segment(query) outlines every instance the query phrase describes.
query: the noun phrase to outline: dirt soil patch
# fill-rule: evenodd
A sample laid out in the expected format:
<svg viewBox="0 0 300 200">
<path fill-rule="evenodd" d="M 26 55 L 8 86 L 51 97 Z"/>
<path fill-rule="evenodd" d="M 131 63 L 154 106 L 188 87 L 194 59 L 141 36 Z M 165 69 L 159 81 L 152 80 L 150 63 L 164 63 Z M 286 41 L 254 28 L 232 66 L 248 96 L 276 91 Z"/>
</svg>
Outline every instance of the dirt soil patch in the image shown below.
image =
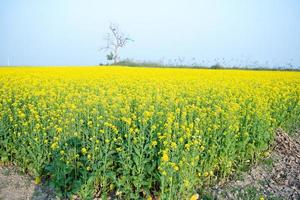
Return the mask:
<svg viewBox="0 0 300 200">
<path fill-rule="evenodd" d="M 13 166 L 0 166 L 0 200 L 48 200 L 55 199 L 51 190 L 50 190 L 45 187 L 36 185 L 34 182 L 33 178 L 27 175 L 23 174 Z"/>
<path fill-rule="evenodd" d="M 217 185 L 211 188 L 211 196 L 215 199 L 300 199 L 300 131 L 292 138 L 283 131 L 277 129 L 274 149 L 268 158 L 265 159 L 257 165 L 252 167 L 248 172 L 242 173 L 239 179 L 230 181 L 223 185 Z"/>
</svg>

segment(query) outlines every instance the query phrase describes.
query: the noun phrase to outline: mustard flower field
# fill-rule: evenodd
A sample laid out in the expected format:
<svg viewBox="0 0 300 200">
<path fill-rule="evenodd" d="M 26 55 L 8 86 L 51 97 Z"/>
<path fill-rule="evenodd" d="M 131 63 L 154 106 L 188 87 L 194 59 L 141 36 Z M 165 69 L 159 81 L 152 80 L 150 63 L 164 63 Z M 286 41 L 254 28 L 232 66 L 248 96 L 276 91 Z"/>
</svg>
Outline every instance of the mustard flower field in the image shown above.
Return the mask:
<svg viewBox="0 0 300 200">
<path fill-rule="evenodd" d="M 51 186 L 61 198 L 71 198 L 73 194 L 83 199 L 91 199 L 96 195 L 104 199 L 111 197 L 122 199 L 196 199 L 196 194 L 200 194 L 210 185 L 222 180 L 252 164 L 269 153 L 269 147 L 275 136 L 274 130 L 279 127 L 289 131 L 297 127 L 300 120 L 300 72 L 223 70 L 113 67 L 56 67 L 24 68 L 0 68 L 0 160 L 2 164 L 12 163 L 34 177 L 37 184 L 41 182 Z"/>
</svg>

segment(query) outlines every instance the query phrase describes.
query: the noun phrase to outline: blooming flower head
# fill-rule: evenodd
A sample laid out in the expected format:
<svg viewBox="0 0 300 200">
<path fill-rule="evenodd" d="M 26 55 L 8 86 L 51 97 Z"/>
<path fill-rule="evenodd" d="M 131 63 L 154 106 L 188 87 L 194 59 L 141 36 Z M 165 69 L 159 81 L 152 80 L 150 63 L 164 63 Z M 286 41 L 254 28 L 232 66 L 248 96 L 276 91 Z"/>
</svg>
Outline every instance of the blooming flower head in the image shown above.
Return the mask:
<svg viewBox="0 0 300 200">
<path fill-rule="evenodd" d="M 167 153 L 163 153 L 162 159 L 164 162 L 168 162 L 169 161 L 169 157 Z"/>
<path fill-rule="evenodd" d="M 87 150 L 84 146 L 81 150 L 82 154 L 86 154 L 87 152 Z"/>
<path fill-rule="evenodd" d="M 198 200 L 199 199 L 199 195 L 197 194 L 195 194 L 191 196 L 190 200 Z"/>
</svg>

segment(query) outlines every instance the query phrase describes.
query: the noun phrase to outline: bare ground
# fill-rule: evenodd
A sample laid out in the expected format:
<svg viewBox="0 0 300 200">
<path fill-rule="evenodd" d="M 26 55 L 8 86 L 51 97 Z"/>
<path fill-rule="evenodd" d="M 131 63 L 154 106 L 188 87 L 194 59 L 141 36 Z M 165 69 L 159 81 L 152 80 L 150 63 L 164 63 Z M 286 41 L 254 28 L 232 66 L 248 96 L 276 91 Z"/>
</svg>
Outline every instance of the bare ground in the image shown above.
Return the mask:
<svg viewBox="0 0 300 200">
<path fill-rule="evenodd" d="M 46 200 L 55 199 L 53 195 L 51 190 L 43 186 L 39 186 L 35 184 L 33 178 L 27 175 L 23 174 L 14 167 L 12 166 L 0 166 L 0 200 L 35 200 Z"/>
<path fill-rule="evenodd" d="M 270 156 L 257 165 L 252 167 L 249 171 L 241 174 L 238 180 L 232 180 L 223 185 L 217 185 L 211 188 L 211 194 L 210 198 L 217 199 L 300 199 L 300 131 L 292 138 L 288 136 L 283 130 L 277 130 L 276 135 L 276 141 L 274 149 Z"/>
<path fill-rule="evenodd" d="M 205 199 L 285 199 L 300 199 L 300 132 L 299 130 L 295 137 L 291 138 L 281 130 L 278 130 L 274 150 L 270 156 L 257 165 L 252 167 L 249 171 L 241 174 L 238 178 L 221 185 L 216 185 L 209 190 L 209 196 L 202 197 Z M 26 200 L 30 199 L 37 200 L 49 200 L 56 199 L 50 189 L 44 186 L 40 186 L 35 184 L 32 177 L 20 173 L 15 167 L 9 166 L 0 166 L 0 200 Z"/>
</svg>

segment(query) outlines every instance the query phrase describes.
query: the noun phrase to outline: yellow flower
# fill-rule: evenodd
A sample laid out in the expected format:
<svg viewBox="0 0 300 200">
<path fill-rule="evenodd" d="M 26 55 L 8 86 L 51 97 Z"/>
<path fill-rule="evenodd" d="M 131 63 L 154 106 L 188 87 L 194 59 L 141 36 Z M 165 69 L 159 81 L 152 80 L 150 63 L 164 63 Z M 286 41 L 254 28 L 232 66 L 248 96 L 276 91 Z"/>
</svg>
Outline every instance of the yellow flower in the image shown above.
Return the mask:
<svg viewBox="0 0 300 200">
<path fill-rule="evenodd" d="M 183 182 L 183 183 L 185 187 L 189 187 L 190 185 L 190 183 L 186 178 Z"/>
<path fill-rule="evenodd" d="M 174 142 L 171 142 L 171 146 L 172 148 L 176 148 L 177 146 L 178 145 Z"/>
<path fill-rule="evenodd" d="M 123 150 L 121 149 L 123 148 L 120 147 L 116 148 L 117 153 L 118 152 L 121 152 Z"/>
<path fill-rule="evenodd" d="M 169 157 L 167 153 L 163 153 L 162 159 L 164 162 L 168 162 L 169 161 Z"/>
<path fill-rule="evenodd" d="M 82 154 L 86 154 L 87 152 L 87 150 L 84 146 L 81 150 Z"/>
<path fill-rule="evenodd" d="M 100 162 L 101 154 L 107 154 L 107 161 L 114 174 L 122 161 L 126 162 L 132 157 L 124 150 L 135 151 L 145 163 L 150 158 L 155 158 L 154 162 L 160 162 L 155 171 L 165 178 L 167 186 L 171 181 L 178 185 L 177 176 L 183 175 L 182 187 L 189 191 L 193 188 L 195 183 L 207 182 L 210 177 L 217 176 L 219 171 L 224 168 L 232 172 L 233 162 L 222 158 L 219 154 L 223 147 L 216 145 L 219 138 L 226 138 L 226 144 L 237 143 L 231 150 L 239 153 L 251 135 L 250 149 L 256 155 L 269 156 L 269 152 L 264 152 L 254 144 L 267 145 L 278 124 L 287 125 L 293 119 L 298 119 L 300 84 L 300 72 L 279 72 L 228 70 L 155 69 L 115 67 L 39 68 L 0 68 L 0 123 L 5 127 L 6 133 L 1 144 L 8 147 L 15 146 L 14 151 L 8 151 L 5 157 L 19 159 L 12 161 L 18 162 L 22 159 L 13 155 L 22 155 L 22 152 L 32 152 L 37 159 L 50 148 L 49 152 L 44 156 L 51 160 L 58 154 L 61 160 L 69 165 L 77 165 L 80 169 L 97 171 L 95 162 Z M 198 168 L 193 174 L 189 174 L 190 170 L 198 165 L 206 168 L 199 173 Z M 198 198 L 195 193 L 189 193 L 185 198 L 194 200 Z M 124 188 L 115 186 L 123 192 L 120 198 L 129 195 Z M 41 151 L 34 151 L 34 144 L 40 145 Z M 57 176 L 54 171 L 50 174 L 40 174 L 47 176 Z M 119 190 L 107 186 L 108 190 L 117 192 Z M 145 191 L 142 195 L 147 198 L 150 194 Z M 35 182 L 39 183 L 41 178 L 37 177 Z M 157 188 L 157 196 L 160 196 L 159 192 L 161 188 Z M 128 177 L 119 177 L 129 181 Z M 73 152 L 73 148 L 77 148 L 77 152 Z M 211 163 L 208 158 L 214 158 Z M 237 153 L 237 158 L 242 155 Z M 285 115 L 287 110 L 289 115 Z M 205 156 L 200 156 L 205 152 Z"/>
<path fill-rule="evenodd" d="M 183 143 L 184 139 L 183 137 L 180 137 L 179 140 L 180 143 Z"/>
<path fill-rule="evenodd" d="M 58 127 L 57 130 L 58 133 L 61 133 L 62 132 L 62 128 Z"/>
<path fill-rule="evenodd" d="M 58 148 L 58 144 L 59 143 L 56 142 L 52 143 L 51 148 L 53 150 L 57 149 Z"/>
<path fill-rule="evenodd" d="M 188 150 L 190 150 L 190 144 L 185 144 L 185 148 Z"/>
<path fill-rule="evenodd" d="M 151 142 L 151 146 L 155 147 L 157 144 L 157 140 L 156 142 L 155 140 Z"/>
<path fill-rule="evenodd" d="M 90 159 L 91 161 L 91 155 L 89 153 L 87 157 L 89 161 Z"/>
<path fill-rule="evenodd" d="M 36 177 L 34 182 L 36 183 L 34 184 L 38 184 L 37 185 L 41 183 L 41 178 L 38 176 Z"/>
<path fill-rule="evenodd" d="M 178 171 L 179 169 L 180 168 L 176 165 L 173 167 L 175 171 Z"/>
<path fill-rule="evenodd" d="M 195 194 L 191 196 L 190 200 L 198 200 L 199 199 L 199 195 L 197 194 Z"/>
</svg>

